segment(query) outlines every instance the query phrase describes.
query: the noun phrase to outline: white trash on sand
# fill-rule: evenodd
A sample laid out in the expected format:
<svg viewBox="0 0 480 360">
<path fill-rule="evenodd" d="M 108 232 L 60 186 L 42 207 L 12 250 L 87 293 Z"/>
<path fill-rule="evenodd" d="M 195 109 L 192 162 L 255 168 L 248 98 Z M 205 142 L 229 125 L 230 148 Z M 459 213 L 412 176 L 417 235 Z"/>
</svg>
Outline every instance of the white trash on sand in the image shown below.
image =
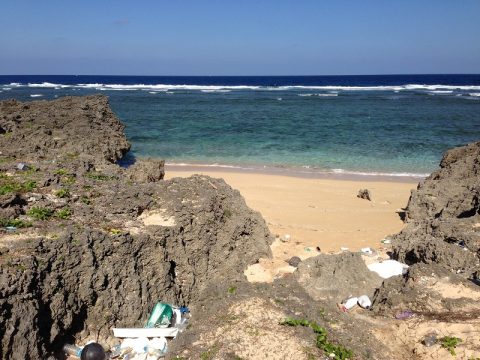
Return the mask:
<svg viewBox="0 0 480 360">
<path fill-rule="evenodd" d="M 378 262 L 367 265 L 368 269 L 376 273 L 381 277 L 385 279 L 389 278 L 393 276 L 402 275 L 406 273 L 409 267 L 409 266 L 403 263 L 399 262 L 395 260 L 384 260 L 386 261 Z"/>
</svg>

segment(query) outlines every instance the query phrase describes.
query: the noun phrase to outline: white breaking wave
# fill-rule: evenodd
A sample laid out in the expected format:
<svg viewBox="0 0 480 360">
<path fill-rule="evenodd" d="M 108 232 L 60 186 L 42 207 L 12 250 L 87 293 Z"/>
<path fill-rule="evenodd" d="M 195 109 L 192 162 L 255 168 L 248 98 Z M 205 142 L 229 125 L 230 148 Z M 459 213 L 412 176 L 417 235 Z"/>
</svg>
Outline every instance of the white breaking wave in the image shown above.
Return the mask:
<svg viewBox="0 0 480 360">
<path fill-rule="evenodd" d="M 469 96 L 478 97 L 480 97 L 480 93 L 469 93 Z"/>
<path fill-rule="evenodd" d="M 209 93 L 226 93 L 231 92 L 231 90 L 225 89 L 217 89 L 219 90 L 213 89 L 203 89 L 199 91 L 202 91 L 200 92 Z"/>
<path fill-rule="evenodd" d="M 57 84 L 46 82 L 42 82 L 44 83 L 30 83 L 26 86 L 33 88 L 55 88 L 59 89 L 64 88 L 68 88 L 72 86 L 70 85 Z M 21 86 L 21 83 L 20 85 L 17 86 Z"/>
<path fill-rule="evenodd" d="M 383 172 L 365 172 L 353 171 L 349 171 L 342 169 L 332 169 L 331 172 L 335 174 L 355 175 L 368 176 L 376 176 L 399 177 L 409 177 L 422 178 L 426 177 L 430 175 L 429 173 L 414 173 L 400 172 L 396 173 L 396 172 L 389 173 Z"/>
<path fill-rule="evenodd" d="M 305 94 L 299 94 L 299 96 L 306 97 L 311 97 L 315 96 L 320 97 L 334 97 L 338 96 L 338 93 L 309 93 Z"/>
<path fill-rule="evenodd" d="M 453 90 L 432 90 L 434 91 L 430 91 L 430 93 L 435 94 L 449 94 L 453 93 Z"/>
<path fill-rule="evenodd" d="M 42 94 L 31 94 L 30 97 L 41 97 L 45 95 Z"/>
<path fill-rule="evenodd" d="M 440 91 L 447 93 L 447 91 L 480 91 L 480 85 L 442 85 L 438 84 L 434 85 L 420 84 L 392 85 L 366 86 L 339 86 L 335 85 L 317 86 L 301 85 L 269 86 L 237 85 L 198 85 L 184 84 L 180 85 L 168 84 L 113 84 L 91 83 L 83 83 L 71 85 L 44 82 L 42 83 L 33 83 L 25 84 L 17 83 L 3 84 L 12 87 L 51 88 L 55 89 L 72 88 L 78 88 L 102 90 L 123 90 L 130 91 L 134 90 L 157 91 L 191 90 L 195 91 L 212 92 L 220 92 L 250 90 L 257 91 L 302 91 L 315 90 L 335 92 L 340 91 L 392 91 L 396 92 L 403 91 L 427 91 L 440 93 Z M 333 96 L 331 95 L 315 95 L 318 96 Z"/>
<path fill-rule="evenodd" d="M 7 91 L 13 89 L 10 87 L 4 87 L 1 89 Z"/>
</svg>

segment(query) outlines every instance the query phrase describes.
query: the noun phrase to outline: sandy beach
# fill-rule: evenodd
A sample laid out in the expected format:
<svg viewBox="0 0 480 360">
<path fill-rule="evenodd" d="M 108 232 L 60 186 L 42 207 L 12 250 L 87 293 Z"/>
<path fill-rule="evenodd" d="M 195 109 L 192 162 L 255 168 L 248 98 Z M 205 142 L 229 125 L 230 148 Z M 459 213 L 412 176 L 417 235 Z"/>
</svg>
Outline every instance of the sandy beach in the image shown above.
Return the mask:
<svg viewBox="0 0 480 360">
<path fill-rule="evenodd" d="M 297 256 L 303 259 L 319 254 L 318 248 L 323 253 L 336 253 L 347 247 L 351 251 L 358 251 L 366 246 L 380 251 L 383 246 L 381 242 L 386 236 L 399 232 L 404 225 L 396 211 L 406 205 L 412 189 L 416 188 L 417 184 L 413 179 L 382 180 L 381 178 L 352 179 L 344 178 L 307 178 L 257 173 L 247 173 L 197 168 L 184 169 L 177 167 L 167 167 L 165 178 L 187 177 L 193 174 L 201 174 L 223 179 L 232 187 L 240 191 L 248 206 L 262 214 L 266 221 L 270 230 L 277 238 L 272 245 L 273 259 L 264 259 L 247 269 L 246 274 L 250 281 L 271 281 L 276 277 L 294 270 L 285 262 L 293 256 Z M 372 201 L 357 198 L 357 193 L 360 188 L 368 188 L 372 195 Z M 288 241 L 284 241 L 286 235 L 290 237 Z"/>
</svg>

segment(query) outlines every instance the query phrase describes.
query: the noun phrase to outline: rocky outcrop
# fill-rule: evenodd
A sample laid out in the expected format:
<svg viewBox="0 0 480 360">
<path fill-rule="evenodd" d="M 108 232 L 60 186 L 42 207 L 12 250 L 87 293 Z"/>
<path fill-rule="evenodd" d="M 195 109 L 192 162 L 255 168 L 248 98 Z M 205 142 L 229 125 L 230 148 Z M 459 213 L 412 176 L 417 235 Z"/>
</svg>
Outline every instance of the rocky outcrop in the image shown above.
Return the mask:
<svg viewBox="0 0 480 360">
<path fill-rule="evenodd" d="M 406 209 L 406 217 L 407 225 L 402 232 L 395 236 L 393 242 L 393 257 L 409 264 L 422 263 L 436 263 L 447 269 L 471 278 L 480 270 L 480 142 L 447 151 L 443 157 L 438 170 L 433 173 L 413 191 Z"/>
<path fill-rule="evenodd" d="M 32 359 L 65 358 L 60 350 L 64 343 L 96 339 L 106 345 L 112 345 L 111 327 L 143 326 L 155 302 L 162 300 L 195 308 L 196 302 L 211 284 L 231 284 L 244 279 L 243 272 L 248 265 L 271 255 L 269 245 L 273 240 L 262 217 L 247 207 L 241 195 L 222 180 L 201 176 L 163 181 L 163 161 L 139 162 L 133 169 L 124 169 L 110 162 L 119 157 L 127 147 L 123 141 L 122 125 L 112 125 L 109 144 L 91 144 L 89 137 L 85 138 L 86 143 L 72 144 L 84 141 L 74 133 L 66 132 L 63 136 L 72 136 L 71 145 L 59 148 L 47 141 L 36 159 L 28 150 L 11 155 L 14 159 L 4 156 L 0 168 L 0 187 L 5 193 L 0 198 L 1 224 L 17 227 L 12 233 L 0 228 L 0 359 Z M 64 100 L 69 112 L 61 112 L 65 126 L 75 121 L 70 116 L 84 111 L 97 113 L 94 103 L 103 109 L 103 116 L 111 111 L 104 108 L 107 99 L 100 97 L 76 98 L 69 98 L 52 102 L 36 102 L 29 105 L 10 101 L 3 108 L 27 106 L 26 115 L 33 109 L 40 115 L 43 105 L 48 115 Z M 90 146 L 97 146 L 88 156 L 64 156 L 66 151 L 86 149 Z M 37 134 L 7 125 L 7 131 L 17 138 Z M 16 162 L 29 160 L 30 171 L 18 170 Z M 90 122 L 91 116 L 85 116 L 84 126 L 98 124 L 97 120 Z M 39 124 L 43 124 L 47 117 L 41 115 Z M 1 147 L 3 155 L 11 150 Z"/>
<path fill-rule="evenodd" d="M 15 100 L 0 101 L 0 133 L 4 133 L 0 138 L 0 148 L 3 155 L 27 161 L 43 159 L 74 158 L 87 156 L 99 160 L 114 162 L 118 160 L 131 148 L 123 132 L 124 127 L 109 107 L 107 96 L 96 95 L 81 97 L 66 97 L 51 101 L 20 102 Z"/>
<path fill-rule="evenodd" d="M 410 267 L 405 276 L 396 276 L 384 281 L 381 287 L 376 292 L 373 303 L 373 311 L 378 314 L 394 316 L 404 311 L 410 311 L 414 314 L 437 320 L 460 319 L 476 318 L 478 313 L 478 302 L 480 298 L 480 291 L 479 287 L 439 265 L 418 263 Z"/>
<path fill-rule="evenodd" d="M 348 297 L 366 295 L 371 297 L 376 289 L 381 285 L 382 280 L 376 273 L 369 271 L 359 253 L 346 252 L 338 255 L 332 255 L 322 254 L 305 260 L 300 263 L 296 272 L 296 279 L 309 295 L 316 300 L 331 300 L 339 304 Z"/>
</svg>

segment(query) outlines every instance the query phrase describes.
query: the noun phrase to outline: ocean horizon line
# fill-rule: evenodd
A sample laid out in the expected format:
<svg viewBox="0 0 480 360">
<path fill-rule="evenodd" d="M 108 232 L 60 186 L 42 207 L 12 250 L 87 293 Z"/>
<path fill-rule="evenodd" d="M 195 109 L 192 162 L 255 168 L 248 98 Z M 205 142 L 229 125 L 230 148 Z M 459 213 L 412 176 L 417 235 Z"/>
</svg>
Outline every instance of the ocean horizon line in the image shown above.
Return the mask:
<svg viewBox="0 0 480 360">
<path fill-rule="evenodd" d="M 70 76 L 81 77 L 79 76 L 93 77 L 97 76 L 106 77 L 190 77 L 190 78 L 194 77 L 198 78 L 205 77 L 227 77 L 231 78 L 236 77 L 353 77 L 393 76 L 466 76 L 480 76 L 480 73 L 470 73 L 453 72 L 449 73 L 383 73 L 361 74 L 302 74 L 298 75 L 292 74 L 275 74 L 271 75 L 265 74 L 260 75 L 256 74 L 234 75 L 210 75 L 206 74 L 198 75 L 177 75 L 173 74 L 169 75 L 154 75 L 150 74 L 146 75 L 138 74 L 0 74 L 0 76 L 66 76 Z"/>
</svg>

